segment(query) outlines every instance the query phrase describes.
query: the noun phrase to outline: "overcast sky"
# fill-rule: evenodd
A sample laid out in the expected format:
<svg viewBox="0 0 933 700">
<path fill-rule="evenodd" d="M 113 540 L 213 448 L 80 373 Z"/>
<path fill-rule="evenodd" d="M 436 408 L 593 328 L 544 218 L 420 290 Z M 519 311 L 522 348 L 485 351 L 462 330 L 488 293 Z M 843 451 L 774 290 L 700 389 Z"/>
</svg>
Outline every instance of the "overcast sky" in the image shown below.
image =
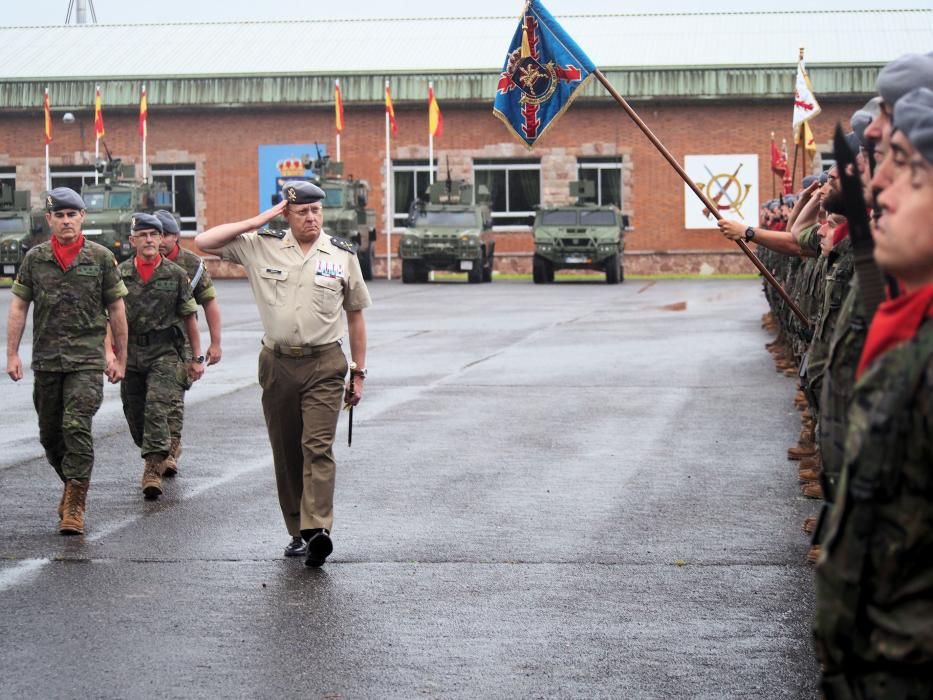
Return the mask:
<svg viewBox="0 0 933 700">
<path fill-rule="evenodd" d="M 407 0 L 397 3 L 380 0 L 355 0 L 348 2 L 299 1 L 290 4 L 261 2 L 254 0 L 148 0 L 144 3 L 133 0 L 92 0 L 99 23 L 128 23 L 282 19 L 317 19 L 356 18 L 519 15 L 523 0 L 471 0 L 467 2 L 442 2 L 438 0 Z M 798 0 L 719 0 L 714 3 L 700 3 L 695 0 L 547 0 L 544 4 L 554 14 L 645 12 L 745 11 L 856 9 L 933 8 L 933 0 L 821 0 L 817 2 Z M 68 0 L 2 0 L 0 23 L 7 26 L 26 25 L 63 24 L 69 4 Z M 280 16 L 271 14 L 275 6 L 282 8 Z"/>
</svg>

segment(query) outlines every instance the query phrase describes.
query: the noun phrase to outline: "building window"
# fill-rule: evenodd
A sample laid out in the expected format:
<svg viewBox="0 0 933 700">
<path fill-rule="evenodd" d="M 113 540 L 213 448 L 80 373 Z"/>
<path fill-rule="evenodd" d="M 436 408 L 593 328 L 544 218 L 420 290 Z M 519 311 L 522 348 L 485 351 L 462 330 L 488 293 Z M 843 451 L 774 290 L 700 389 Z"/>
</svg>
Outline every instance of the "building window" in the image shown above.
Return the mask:
<svg viewBox="0 0 933 700">
<path fill-rule="evenodd" d="M 16 187 L 16 174 L 15 167 L 0 167 L 0 181 L 5 191 L 8 187 L 10 191 L 14 191 Z"/>
<path fill-rule="evenodd" d="M 93 167 L 85 165 L 83 166 L 60 166 L 50 168 L 51 184 L 52 188 L 61 187 L 67 187 L 81 194 L 85 184 L 94 184 L 96 172 Z"/>
<path fill-rule="evenodd" d="M 412 204 L 418 197 L 425 198 L 429 186 L 430 174 L 427 160 L 400 160 L 392 162 L 393 184 L 393 226 L 398 227 L 407 227 L 408 215 Z"/>
<path fill-rule="evenodd" d="M 505 161 L 476 159 L 474 163 L 474 180 L 477 192 L 484 185 L 490 193 L 494 226 L 525 226 L 533 223 L 535 209 L 540 203 L 541 181 L 540 162 L 536 160 L 523 160 Z"/>
<path fill-rule="evenodd" d="M 623 206 L 622 187 L 622 157 L 617 157 L 597 159 L 582 159 L 578 161 L 578 176 L 581 181 L 588 181 L 594 183 L 596 191 L 596 204 L 601 205 L 613 205 L 621 210 Z"/>
<path fill-rule="evenodd" d="M 196 178 L 196 168 L 194 164 L 153 164 L 152 169 L 153 182 L 165 184 L 171 196 L 172 209 L 180 218 L 182 232 L 197 233 L 197 223 Z"/>
</svg>

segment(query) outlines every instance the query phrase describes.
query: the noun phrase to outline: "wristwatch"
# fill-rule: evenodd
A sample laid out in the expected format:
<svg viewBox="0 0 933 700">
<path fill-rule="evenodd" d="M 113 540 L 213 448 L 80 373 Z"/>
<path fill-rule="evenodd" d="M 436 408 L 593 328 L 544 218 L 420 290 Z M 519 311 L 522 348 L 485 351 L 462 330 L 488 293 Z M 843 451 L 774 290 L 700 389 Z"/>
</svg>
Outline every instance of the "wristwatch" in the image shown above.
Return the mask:
<svg viewBox="0 0 933 700">
<path fill-rule="evenodd" d="M 753 227 L 748 227 L 745 232 L 744 237 L 746 242 L 752 241 L 755 235 L 755 231 Z"/>
<path fill-rule="evenodd" d="M 358 368 L 357 363 L 350 361 L 349 368 L 351 376 L 359 376 L 364 379 L 366 378 L 368 373 L 366 368 Z"/>
<path fill-rule="evenodd" d="M 205 355 L 201 355 L 192 359 L 192 362 L 196 364 L 200 364 L 204 363 L 205 359 Z"/>
</svg>

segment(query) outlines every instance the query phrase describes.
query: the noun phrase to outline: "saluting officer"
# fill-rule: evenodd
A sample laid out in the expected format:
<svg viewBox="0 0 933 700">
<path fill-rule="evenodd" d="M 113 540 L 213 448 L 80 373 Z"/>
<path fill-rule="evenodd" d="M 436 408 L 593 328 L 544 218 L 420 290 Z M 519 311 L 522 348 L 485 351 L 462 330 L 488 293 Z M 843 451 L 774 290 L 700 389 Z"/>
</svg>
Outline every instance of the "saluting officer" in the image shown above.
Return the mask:
<svg viewBox="0 0 933 700">
<path fill-rule="evenodd" d="M 47 193 L 45 217 L 52 234 L 51 240 L 29 250 L 13 285 L 7 332 L 7 374 L 16 382 L 24 376 L 18 352 L 30 303 L 34 303 L 32 368 L 34 372 L 33 398 L 39 421 L 40 440 L 48 460 L 65 486 L 58 510 L 60 534 L 66 535 L 84 534 L 86 497 L 94 461 L 92 421 L 102 402 L 104 370 L 113 384 L 121 380 L 125 372 L 127 328 L 123 298 L 128 293 L 117 271 L 116 260 L 109 250 L 84 238 L 82 227 L 86 207 L 79 194 L 68 188 L 56 188 Z M 113 331 L 114 362 L 105 364 L 104 344 L 108 312 Z"/>
<path fill-rule="evenodd" d="M 333 446 L 348 364 L 340 345 L 344 332 L 342 310 L 346 314 L 352 360 L 350 385 L 346 388 L 346 400 L 354 406 L 362 399 L 367 336 L 362 310 L 372 304 L 351 242 L 322 234 L 324 191 L 311 183 L 291 180 L 283 186 L 283 201 L 253 219 L 220 225 L 198 235 L 195 240 L 199 248 L 245 266 L 265 332 L 259 359 L 259 381 L 263 391 L 262 404 L 273 453 L 280 505 L 291 540 L 285 551 L 285 556 L 306 556 L 306 566 L 321 566 L 333 548 L 331 540 L 335 470 Z M 281 213 L 286 218 L 290 230 L 276 231 L 262 228 Z"/>
<path fill-rule="evenodd" d="M 195 254 L 181 247 L 178 243 L 180 231 L 179 223 L 173 214 L 163 209 L 153 213 L 163 225 L 163 233 L 159 249 L 160 253 L 166 258 L 184 269 L 191 281 L 192 294 L 197 304 L 203 307 L 210 337 L 210 344 L 205 354 L 207 366 L 218 363 L 221 358 L 221 321 L 219 304 L 216 298 L 216 289 L 202 259 Z M 164 477 L 174 477 L 177 473 L 179 460 L 182 449 L 181 438 L 184 416 L 184 392 L 175 403 L 169 419 L 171 435 L 170 451 L 164 462 Z M 185 361 L 189 361 L 193 356 L 190 345 L 186 345 Z M 184 390 L 191 388 L 189 383 Z"/>
<path fill-rule="evenodd" d="M 141 485 L 145 497 L 152 500 L 162 494 L 161 479 L 171 444 L 169 417 L 175 403 L 182 399 L 185 386 L 203 376 L 204 366 L 196 317 L 196 304 L 192 296 L 189 278 L 183 269 L 162 257 L 158 250 L 163 226 L 154 215 L 137 213 L 132 217 L 131 240 L 137 254 L 119 265 L 119 272 L 127 288 L 126 311 L 129 334 L 127 368 L 121 391 L 124 412 L 132 436 L 145 462 Z M 186 335 L 195 356 L 186 362 L 185 352 Z"/>
</svg>

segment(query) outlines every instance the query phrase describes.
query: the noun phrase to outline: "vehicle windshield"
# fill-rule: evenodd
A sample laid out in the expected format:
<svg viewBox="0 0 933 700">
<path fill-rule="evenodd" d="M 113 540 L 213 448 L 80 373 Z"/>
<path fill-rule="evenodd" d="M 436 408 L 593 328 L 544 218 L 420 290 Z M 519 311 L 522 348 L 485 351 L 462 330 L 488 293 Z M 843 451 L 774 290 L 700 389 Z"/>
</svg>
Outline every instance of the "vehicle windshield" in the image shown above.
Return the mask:
<svg viewBox="0 0 933 700">
<path fill-rule="evenodd" d="M 22 219 L 18 217 L 12 218 L 0 218 L 0 234 L 20 232 L 25 232 L 27 228 Z"/>
<path fill-rule="evenodd" d="M 577 223 L 577 212 L 573 210 L 559 210 L 555 211 L 541 212 L 541 225 L 546 226 L 575 226 Z"/>
<path fill-rule="evenodd" d="M 418 211 L 413 225 L 423 227 L 433 226 L 448 227 L 470 227 L 481 228 L 476 212 L 472 211 Z"/>
<path fill-rule="evenodd" d="M 343 188 L 327 188 L 323 188 L 326 195 L 325 199 L 323 201 L 324 208 L 340 208 L 344 206 L 344 192 Z"/>
<path fill-rule="evenodd" d="M 104 209 L 104 193 L 93 193 L 82 195 L 86 206 L 86 210 L 91 211 L 98 211 Z"/>
<path fill-rule="evenodd" d="M 109 208 L 114 209 L 132 209 L 132 193 L 128 191 L 112 191 L 109 195 Z"/>
<path fill-rule="evenodd" d="M 580 216 L 582 226 L 618 226 L 614 211 L 600 210 L 595 211 L 581 211 Z"/>
</svg>

